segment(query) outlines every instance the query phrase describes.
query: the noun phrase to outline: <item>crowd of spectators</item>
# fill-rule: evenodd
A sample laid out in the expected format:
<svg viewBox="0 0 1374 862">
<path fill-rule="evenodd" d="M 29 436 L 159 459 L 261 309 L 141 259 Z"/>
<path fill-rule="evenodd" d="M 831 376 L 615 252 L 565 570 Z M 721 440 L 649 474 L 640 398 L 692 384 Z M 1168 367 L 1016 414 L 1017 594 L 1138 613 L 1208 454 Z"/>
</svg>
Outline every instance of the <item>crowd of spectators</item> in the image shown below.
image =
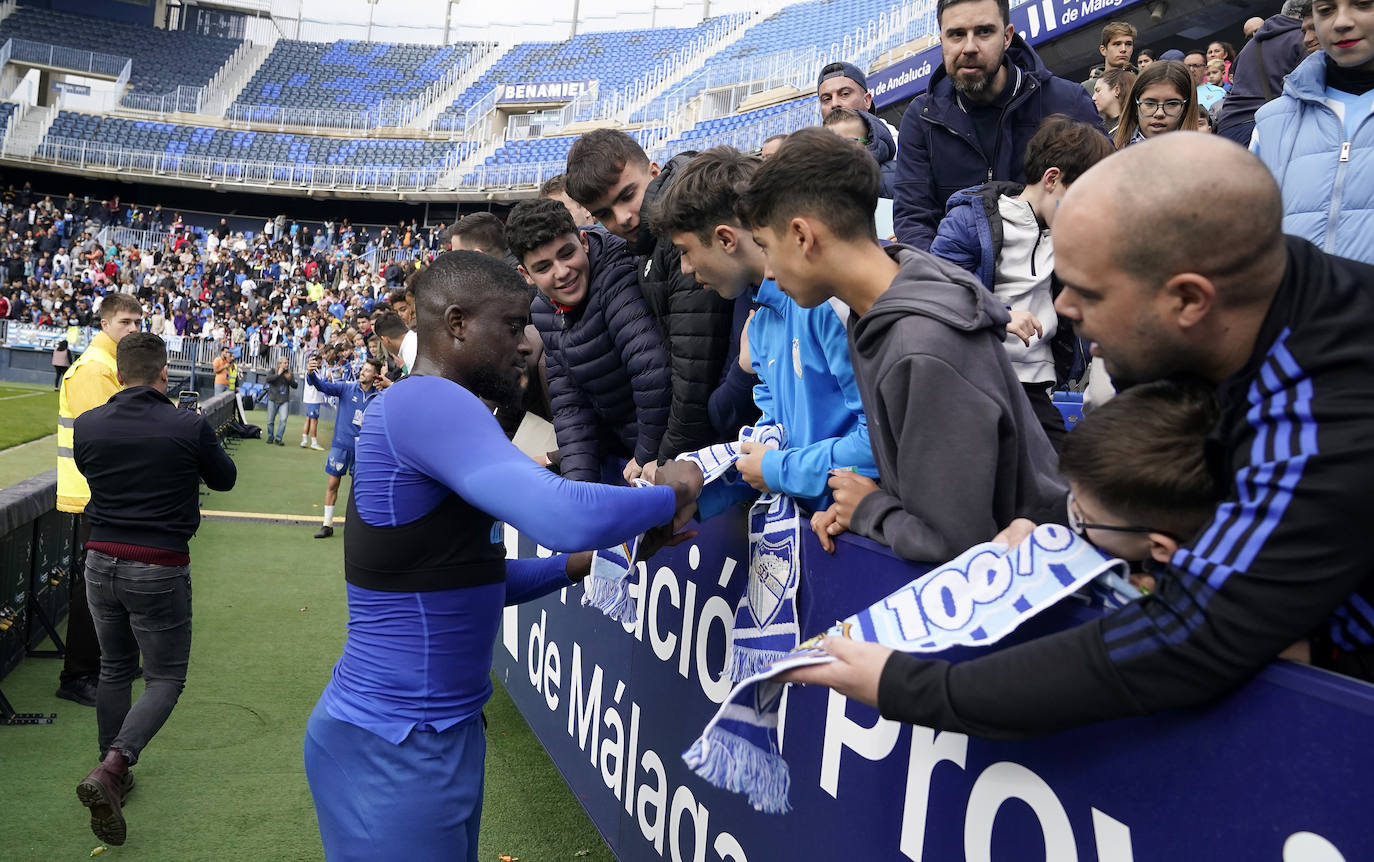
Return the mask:
<svg viewBox="0 0 1374 862">
<path fill-rule="evenodd" d="M 27 182 L 18 191 L 11 184 L 0 197 L 0 319 L 68 329 L 68 341 L 75 346 L 81 328 L 93 326 L 103 296 L 112 291 L 134 295 L 144 307 L 144 327 L 157 335 L 205 340 L 229 349 L 234 357 L 266 355 L 273 346 L 308 352 L 337 341 L 356 346 L 370 338 L 371 321 L 419 262 L 430 259 L 451 234 L 446 224 L 422 226 L 414 219 L 380 227 L 355 226 L 346 218 L 310 223 L 279 216 L 265 220 L 260 231 L 233 230 L 223 217 L 217 225 L 195 226 L 161 205 L 125 204 L 117 197 L 106 200 L 36 194 Z"/>
</svg>

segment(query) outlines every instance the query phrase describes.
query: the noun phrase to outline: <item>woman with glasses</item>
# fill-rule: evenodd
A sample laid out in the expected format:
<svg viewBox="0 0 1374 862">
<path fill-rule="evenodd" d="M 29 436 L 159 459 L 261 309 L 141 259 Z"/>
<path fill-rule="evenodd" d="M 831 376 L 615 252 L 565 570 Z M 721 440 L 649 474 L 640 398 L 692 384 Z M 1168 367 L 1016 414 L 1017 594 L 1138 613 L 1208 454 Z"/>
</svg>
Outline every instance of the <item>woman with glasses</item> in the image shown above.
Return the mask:
<svg viewBox="0 0 1374 862">
<path fill-rule="evenodd" d="M 1130 101 L 1115 134 L 1115 139 L 1118 149 L 1157 135 L 1182 129 L 1195 130 L 1198 125 L 1198 100 L 1190 72 L 1182 62 L 1161 60 L 1153 63 L 1138 75 L 1129 97 Z"/>
<path fill-rule="evenodd" d="M 1092 98 L 1109 136 L 1114 138 L 1127 105 L 1131 104 L 1131 95 L 1136 78 L 1136 74 L 1127 69 L 1107 69 L 1094 83 Z"/>
</svg>

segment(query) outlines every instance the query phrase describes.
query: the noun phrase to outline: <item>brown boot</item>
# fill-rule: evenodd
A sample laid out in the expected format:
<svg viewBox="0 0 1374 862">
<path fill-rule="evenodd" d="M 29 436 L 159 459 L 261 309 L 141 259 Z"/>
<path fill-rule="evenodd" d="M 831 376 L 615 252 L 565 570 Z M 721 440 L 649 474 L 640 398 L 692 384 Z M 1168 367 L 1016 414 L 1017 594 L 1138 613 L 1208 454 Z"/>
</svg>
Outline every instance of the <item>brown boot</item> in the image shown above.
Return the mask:
<svg viewBox="0 0 1374 862">
<path fill-rule="evenodd" d="M 128 764 L 124 756 L 112 748 L 101 763 L 87 775 L 77 787 L 77 795 L 82 804 L 90 810 L 92 831 L 99 840 L 109 845 L 120 846 L 126 841 L 127 830 L 121 803 L 127 782 Z"/>
</svg>

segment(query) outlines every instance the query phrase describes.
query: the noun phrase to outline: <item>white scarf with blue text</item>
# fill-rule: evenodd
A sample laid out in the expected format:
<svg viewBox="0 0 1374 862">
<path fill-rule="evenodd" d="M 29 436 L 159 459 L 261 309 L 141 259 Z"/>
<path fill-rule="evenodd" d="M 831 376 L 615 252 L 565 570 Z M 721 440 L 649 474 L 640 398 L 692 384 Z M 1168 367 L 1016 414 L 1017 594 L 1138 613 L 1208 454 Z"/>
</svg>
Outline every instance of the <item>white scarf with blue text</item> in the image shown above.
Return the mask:
<svg viewBox="0 0 1374 862">
<path fill-rule="evenodd" d="M 1015 549 L 992 543 L 978 544 L 947 564 L 935 568 L 880 601 L 831 628 L 826 635 L 882 644 L 907 653 L 933 653 L 955 646 L 984 646 L 1000 640 L 1028 619 L 1103 574 L 1126 575 L 1127 564 L 1109 558 L 1064 526 L 1042 524 Z M 735 686 L 700 736 L 682 756 L 689 767 L 710 784 L 747 795 L 754 809 L 774 814 L 788 812 L 789 773 L 778 742 L 779 709 L 785 685 L 771 680 L 786 670 L 835 660 L 816 646 L 817 637 Z"/>
</svg>

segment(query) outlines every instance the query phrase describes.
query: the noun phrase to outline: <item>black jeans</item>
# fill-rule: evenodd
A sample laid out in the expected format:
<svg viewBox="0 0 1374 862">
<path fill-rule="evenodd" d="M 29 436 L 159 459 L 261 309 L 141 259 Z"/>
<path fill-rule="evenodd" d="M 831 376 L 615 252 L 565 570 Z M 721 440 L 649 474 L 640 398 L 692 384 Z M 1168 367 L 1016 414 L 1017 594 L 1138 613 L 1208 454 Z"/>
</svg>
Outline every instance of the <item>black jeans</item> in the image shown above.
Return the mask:
<svg viewBox="0 0 1374 862">
<path fill-rule="evenodd" d="M 87 554 L 86 579 L 89 602 L 101 648 L 101 668 L 97 699 L 98 736 L 101 756 L 112 747 L 120 751 L 132 766 L 139 754 L 167 720 L 185 685 L 191 642 L 191 590 L 189 566 L 163 566 L 118 559 L 95 550 Z M 147 688 L 131 708 L 131 687 L 141 650 Z"/>
</svg>

